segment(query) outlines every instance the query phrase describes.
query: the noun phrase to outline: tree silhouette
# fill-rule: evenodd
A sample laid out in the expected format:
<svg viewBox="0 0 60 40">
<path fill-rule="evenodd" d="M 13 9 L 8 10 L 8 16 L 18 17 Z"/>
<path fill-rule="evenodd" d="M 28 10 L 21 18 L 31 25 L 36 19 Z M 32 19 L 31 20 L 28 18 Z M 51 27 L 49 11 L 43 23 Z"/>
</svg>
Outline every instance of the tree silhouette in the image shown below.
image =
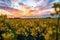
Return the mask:
<svg viewBox="0 0 60 40">
<path fill-rule="evenodd" d="M 58 3 L 54 3 L 52 7 L 52 9 L 53 7 L 55 12 L 50 14 L 52 15 L 50 16 L 53 16 L 57 14 L 57 16 L 60 12 L 60 4 Z"/>
<path fill-rule="evenodd" d="M 57 23 L 56 30 L 56 40 L 58 40 L 58 31 L 59 23 L 60 11 L 60 4 L 58 3 L 54 3 L 52 7 L 52 9 L 53 7 L 55 12 L 50 14 L 52 15 L 50 16 L 59 15 L 57 19 Z"/>
</svg>

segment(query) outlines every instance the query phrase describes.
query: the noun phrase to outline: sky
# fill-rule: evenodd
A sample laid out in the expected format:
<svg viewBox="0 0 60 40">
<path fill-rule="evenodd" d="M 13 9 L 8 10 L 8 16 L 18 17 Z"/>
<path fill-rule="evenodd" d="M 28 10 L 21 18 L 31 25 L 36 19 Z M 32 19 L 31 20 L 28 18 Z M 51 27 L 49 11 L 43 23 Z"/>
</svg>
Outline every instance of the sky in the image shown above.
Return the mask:
<svg viewBox="0 0 60 40">
<path fill-rule="evenodd" d="M 56 3 L 60 2 L 59 0 L 0 0 L 0 14 L 5 14 L 9 17 L 20 17 L 24 18 L 29 16 L 30 17 L 37 17 L 38 19 L 38 15 L 40 17 L 44 15 L 47 15 L 45 16 L 43 17 L 48 17 L 50 16 L 46 14 L 50 14 L 53 10 L 54 11 L 51 7 L 52 7 L 53 3 L 58 2 Z"/>
</svg>

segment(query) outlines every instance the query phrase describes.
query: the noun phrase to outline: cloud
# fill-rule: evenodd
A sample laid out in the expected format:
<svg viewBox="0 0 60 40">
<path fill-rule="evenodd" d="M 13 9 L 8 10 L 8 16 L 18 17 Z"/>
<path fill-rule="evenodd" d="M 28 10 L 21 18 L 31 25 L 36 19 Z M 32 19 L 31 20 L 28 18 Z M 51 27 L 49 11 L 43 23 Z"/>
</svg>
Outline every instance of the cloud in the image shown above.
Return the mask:
<svg viewBox="0 0 60 40">
<path fill-rule="evenodd" d="M 9 12 L 5 10 L 1 9 L 0 10 L 0 16 L 1 14 L 6 15 L 4 14 L 9 15 L 14 15 Z"/>
<path fill-rule="evenodd" d="M 25 10 L 31 11 L 29 10 L 37 10 L 37 13 L 36 11 L 32 11 L 34 12 L 31 14 L 34 14 L 29 16 L 33 16 L 36 15 L 34 16 L 38 15 L 36 16 L 40 15 L 51 14 L 49 13 L 53 10 L 52 9 L 51 7 L 54 2 L 58 2 L 58 0 L 0 0 L 0 8 L 5 7 L 9 7 L 12 8 L 11 11 L 12 9 L 17 10 L 15 9 L 20 10 L 24 12 L 22 14 L 26 16 L 27 16 L 27 12 L 26 14 L 27 11 Z M 16 13 L 16 15 L 19 14 L 21 13 Z M 40 14 L 39 12 L 40 10 Z M 30 14 L 29 12 L 28 14 Z M 8 9 L 9 8 L 7 8 L 7 9 Z M 35 12 L 36 12 L 36 13 L 35 14 Z M 13 13 L 12 12 L 12 14 L 13 14 Z M 14 13 L 14 15 L 15 15 L 15 14 Z"/>
</svg>

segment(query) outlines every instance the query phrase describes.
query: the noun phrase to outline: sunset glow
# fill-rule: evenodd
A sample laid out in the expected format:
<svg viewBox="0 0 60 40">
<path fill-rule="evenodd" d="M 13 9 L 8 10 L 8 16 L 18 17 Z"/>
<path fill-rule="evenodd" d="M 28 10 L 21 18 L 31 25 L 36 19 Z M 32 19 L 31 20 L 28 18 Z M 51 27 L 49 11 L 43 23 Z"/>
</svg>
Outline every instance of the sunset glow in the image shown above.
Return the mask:
<svg viewBox="0 0 60 40">
<path fill-rule="evenodd" d="M 50 14 L 51 10 L 52 12 L 53 10 L 51 7 L 54 2 L 58 2 L 60 0 L 0 0 L 0 9 L 3 9 L 0 11 L 0 15 L 1 14 L 2 10 L 6 10 L 4 11 L 8 13 L 2 13 L 2 14 L 6 14 L 16 16 L 14 15 L 19 16 L 42 16 L 43 15 Z M 48 16 L 49 15 L 47 15 L 47 16 Z"/>
</svg>

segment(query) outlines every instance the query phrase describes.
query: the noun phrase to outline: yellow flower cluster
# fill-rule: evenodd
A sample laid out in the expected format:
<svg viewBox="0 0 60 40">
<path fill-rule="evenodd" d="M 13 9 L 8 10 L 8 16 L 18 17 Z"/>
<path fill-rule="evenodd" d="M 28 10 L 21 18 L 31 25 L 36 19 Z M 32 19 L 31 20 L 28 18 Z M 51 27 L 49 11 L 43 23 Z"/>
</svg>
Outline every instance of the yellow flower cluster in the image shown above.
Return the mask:
<svg viewBox="0 0 60 40">
<path fill-rule="evenodd" d="M 44 36 L 46 40 L 48 40 L 53 39 L 51 40 L 56 39 L 56 38 L 57 37 L 52 35 L 56 35 L 56 31 L 57 27 L 56 29 L 57 22 L 56 19 L 5 19 L 3 20 L 4 21 L 0 20 L 0 31 L 4 31 L 4 33 L 2 33 L 2 37 L 7 40 L 10 40 L 8 39 L 12 40 L 12 38 L 14 38 L 16 36 L 21 34 L 25 36 L 26 37 L 28 37 L 30 35 L 34 37 L 38 37 L 37 35 L 41 35 L 39 36 L 43 35 Z M 60 32 L 60 31 L 58 32 L 59 34 Z M 55 21 L 52 21 L 53 20 Z M 59 30 L 59 29 L 58 28 L 58 30 Z M 35 39 L 36 38 L 34 38 L 34 39 Z"/>
</svg>

